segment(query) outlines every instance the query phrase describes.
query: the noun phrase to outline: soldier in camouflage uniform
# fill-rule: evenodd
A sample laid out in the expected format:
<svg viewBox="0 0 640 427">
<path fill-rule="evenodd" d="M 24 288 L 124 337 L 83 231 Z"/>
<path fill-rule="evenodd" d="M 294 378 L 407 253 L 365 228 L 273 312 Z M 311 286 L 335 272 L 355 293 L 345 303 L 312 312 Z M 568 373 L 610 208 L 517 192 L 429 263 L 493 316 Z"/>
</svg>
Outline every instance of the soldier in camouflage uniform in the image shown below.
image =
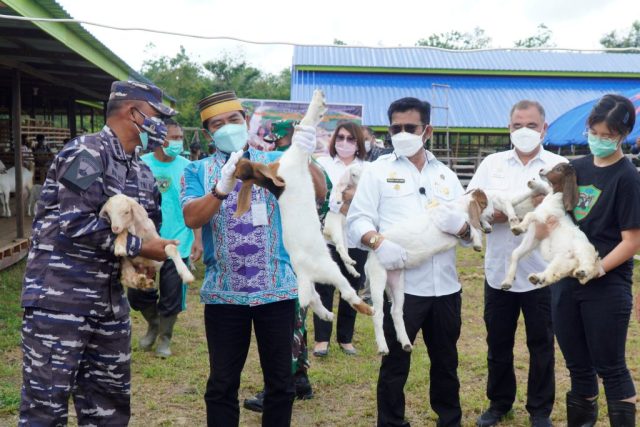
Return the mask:
<svg viewBox="0 0 640 427">
<path fill-rule="evenodd" d="M 155 187 L 152 173 L 139 159 L 135 151 L 136 146 L 162 143 L 166 129 L 159 118 L 176 114 L 174 110 L 162 104 L 162 92 L 156 87 L 136 82 L 114 82 L 107 107 L 107 125 L 98 133 L 79 137 L 69 142 L 55 158 L 49 170 L 37 206 L 22 293 L 24 312 L 22 332 L 23 366 L 23 380 L 19 422 L 20 426 L 67 425 L 69 396 L 73 395 L 79 425 L 128 425 L 130 414 L 130 330 L 129 306 L 119 279 L 119 261 L 113 254 L 114 235 L 107 219 L 99 216 L 100 208 L 111 195 L 123 193 L 137 200 L 146 210 L 159 228 L 160 220 L 159 193 Z M 164 246 L 174 241 L 160 239 L 143 241 L 130 233 L 127 243 L 128 256 L 140 255 L 161 261 L 165 259 Z"/>
</svg>

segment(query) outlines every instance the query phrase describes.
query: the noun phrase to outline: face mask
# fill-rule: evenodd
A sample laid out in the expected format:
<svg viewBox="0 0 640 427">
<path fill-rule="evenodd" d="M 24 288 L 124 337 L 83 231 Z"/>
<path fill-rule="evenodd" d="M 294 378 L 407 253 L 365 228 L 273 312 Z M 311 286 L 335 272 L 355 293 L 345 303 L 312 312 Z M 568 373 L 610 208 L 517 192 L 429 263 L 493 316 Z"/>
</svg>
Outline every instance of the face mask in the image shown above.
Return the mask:
<svg viewBox="0 0 640 427">
<path fill-rule="evenodd" d="M 395 154 L 399 157 L 411 157 L 424 147 L 422 138 L 425 132 L 419 135 L 406 132 L 403 131 L 391 136 L 391 139 Z"/>
<path fill-rule="evenodd" d="M 163 151 L 167 156 L 171 157 L 175 157 L 181 154 L 183 150 L 183 140 L 169 140 L 168 143 L 169 145 L 166 147 L 163 146 Z"/>
<path fill-rule="evenodd" d="M 511 133 L 511 140 L 515 148 L 521 152 L 525 154 L 530 153 L 536 149 L 539 145 L 541 141 L 541 133 L 527 127 L 523 127 Z"/>
<path fill-rule="evenodd" d="M 146 151 L 148 149 L 152 151 L 156 148 L 163 145 L 165 139 L 168 132 L 168 129 L 161 119 L 156 117 L 149 117 L 138 110 L 136 110 L 139 114 L 143 116 L 144 120 L 142 125 L 138 125 L 136 121 L 132 121 L 138 130 L 140 139 L 142 145 L 142 149 Z"/>
<path fill-rule="evenodd" d="M 371 150 L 371 142 L 370 140 L 366 140 L 364 143 L 366 152 L 369 153 Z"/>
<path fill-rule="evenodd" d="M 588 144 L 591 152 L 595 157 L 604 158 L 608 157 L 616 152 L 619 146 L 619 142 L 613 141 L 609 139 L 605 138 L 601 138 L 588 132 Z"/>
<path fill-rule="evenodd" d="M 214 141 L 216 148 L 225 153 L 232 153 L 243 149 L 248 140 L 248 132 L 246 124 L 226 124 L 211 135 Z"/>
<path fill-rule="evenodd" d="M 348 142 L 345 140 L 335 141 L 335 149 L 340 158 L 347 158 L 352 157 L 355 153 L 357 149 L 356 145 Z"/>
</svg>

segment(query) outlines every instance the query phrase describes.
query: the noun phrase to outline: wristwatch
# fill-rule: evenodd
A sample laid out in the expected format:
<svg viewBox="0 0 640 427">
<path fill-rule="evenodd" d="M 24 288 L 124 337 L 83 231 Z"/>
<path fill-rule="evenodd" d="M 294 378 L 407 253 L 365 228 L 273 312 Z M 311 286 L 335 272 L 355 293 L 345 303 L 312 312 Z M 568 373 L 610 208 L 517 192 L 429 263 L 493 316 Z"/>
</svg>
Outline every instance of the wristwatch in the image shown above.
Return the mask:
<svg viewBox="0 0 640 427">
<path fill-rule="evenodd" d="M 211 192 L 211 194 L 216 198 L 222 201 L 228 198 L 229 195 L 228 194 L 222 195 L 221 194 L 217 192 L 217 183 L 212 187 Z"/>
<path fill-rule="evenodd" d="M 376 244 L 379 242 L 382 236 L 379 234 L 375 234 L 370 238 L 368 243 L 370 248 L 375 249 Z"/>
</svg>

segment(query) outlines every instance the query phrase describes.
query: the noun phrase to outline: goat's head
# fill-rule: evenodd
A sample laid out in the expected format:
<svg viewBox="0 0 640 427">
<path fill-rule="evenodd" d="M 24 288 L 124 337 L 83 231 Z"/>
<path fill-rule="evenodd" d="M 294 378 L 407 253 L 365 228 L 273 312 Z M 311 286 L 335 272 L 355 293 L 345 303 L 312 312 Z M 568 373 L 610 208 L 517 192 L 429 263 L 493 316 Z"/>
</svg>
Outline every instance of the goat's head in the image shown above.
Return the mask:
<svg viewBox="0 0 640 427">
<path fill-rule="evenodd" d="M 112 233 L 119 234 L 126 230 L 135 234 L 134 225 L 138 220 L 147 216 L 146 211 L 132 198 L 122 194 L 118 194 L 109 198 L 100 211 L 99 216 L 107 220 L 111 225 Z"/>
<path fill-rule="evenodd" d="M 234 173 L 234 177 L 243 181 L 242 186 L 239 192 L 237 206 L 234 216 L 236 218 L 244 214 L 250 209 L 251 201 L 251 193 L 252 185 L 255 184 L 268 190 L 277 198 L 281 195 L 284 190 L 285 184 L 284 180 L 277 175 L 279 162 L 275 162 L 268 164 L 253 162 L 245 158 L 241 158 L 238 162 Z"/>
<path fill-rule="evenodd" d="M 578 191 L 576 173 L 574 168 L 570 163 L 562 162 L 549 169 L 542 169 L 539 175 L 551 185 L 553 193 L 562 193 L 563 197 L 563 204 L 566 211 L 572 211 L 578 202 L 579 195 Z"/>
<path fill-rule="evenodd" d="M 470 223 L 474 228 L 483 230 L 486 233 L 490 233 L 492 229 L 490 222 L 494 212 L 493 204 L 490 198 L 488 198 L 485 192 L 479 189 L 471 190 L 468 208 Z"/>
<path fill-rule="evenodd" d="M 363 165 L 360 163 L 353 163 L 347 167 L 347 171 L 349 175 L 349 185 L 354 186 L 354 187 L 358 185 L 360 177 L 361 177 L 363 169 Z"/>
</svg>

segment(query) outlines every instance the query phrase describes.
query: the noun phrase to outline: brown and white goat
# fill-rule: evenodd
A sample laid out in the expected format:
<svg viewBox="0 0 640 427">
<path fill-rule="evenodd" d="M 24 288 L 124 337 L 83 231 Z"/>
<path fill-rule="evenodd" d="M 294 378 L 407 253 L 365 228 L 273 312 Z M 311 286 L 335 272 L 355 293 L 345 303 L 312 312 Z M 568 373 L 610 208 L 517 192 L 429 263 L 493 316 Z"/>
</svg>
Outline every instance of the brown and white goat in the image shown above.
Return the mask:
<svg viewBox="0 0 640 427">
<path fill-rule="evenodd" d="M 549 169 L 540 171 L 540 176 L 552 186 L 552 193 L 546 196 L 534 211 L 527 213 L 520 224 L 511 230 L 516 234 L 526 233 L 521 243 L 512 253 L 508 272 L 502 284 L 502 289 L 509 290 L 515 278 L 518 261 L 539 246 L 542 257 L 549 263 L 547 267 L 543 272 L 529 274 L 529 281 L 535 285 L 547 286 L 565 277 L 576 277 L 582 285 L 594 278 L 598 277 L 600 261 L 597 251 L 577 225 L 575 225 L 568 212 L 572 211 L 576 205 L 579 197 L 575 171 L 572 165 L 568 163 L 560 163 Z M 548 236 L 540 241 L 535 238 L 536 224 L 547 224 L 550 231 Z"/>
<path fill-rule="evenodd" d="M 141 238 L 143 241 L 160 237 L 153 222 L 149 217 L 145 209 L 132 198 L 122 194 L 118 194 L 109 198 L 102 208 L 99 215 L 110 222 L 112 231 L 117 235 L 114 244 L 114 255 L 121 257 L 121 283 L 125 286 L 138 289 L 149 289 L 155 287 L 155 281 L 144 274 L 136 272 L 136 267 L 144 269 L 151 268 L 157 271 L 164 263 L 138 256 L 128 259 L 126 246 L 129 233 Z M 194 277 L 182 259 L 175 245 L 171 244 L 165 246 L 166 255 L 174 262 L 177 271 L 184 283 L 190 283 L 194 281 Z"/>
<path fill-rule="evenodd" d="M 379 354 L 385 355 L 389 352 L 383 329 L 383 296 L 386 289 L 392 304 L 391 315 L 395 329 L 398 342 L 402 345 L 403 350 L 408 352 L 412 350 L 412 345 L 406 332 L 403 316 L 404 292 L 404 270 L 397 270 L 387 271 L 380 263 L 375 252 L 370 251 L 365 266 L 365 271 L 370 282 L 374 314 L 373 319 L 375 336 Z M 457 237 L 442 231 L 436 226 L 428 210 L 423 213 L 410 219 L 406 222 L 395 225 L 382 233 L 384 238 L 398 244 L 406 250 L 407 258 L 404 268 L 416 268 L 435 255 L 446 251 L 456 246 L 459 241 Z M 491 230 L 489 220 L 493 214 L 493 205 L 482 190 L 477 189 L 450 203 L 445 208 L 464 213 L 471 228 L 470 233 L 471 240 L 474 250 L 482 251 L 482 239 L 481 230 L 487 232 Z"/>
<path fill-rule="evenodd" d="M 294 144 L 277 161 L 267 165 L 260 165 L 245 159 L 239 160 L 234 176 L 244 182 L 238 197 L 238 207 L 235 215 L 240 216 L 249 210 L 251 201 L 251 185 L 255 184 L 268 189 L 277 197 L 282 222 L 283 242 L 290 257 L 293 269 L 297 277 L 299 300 L 302 307 L 310 306 L 321 319 L 332 320 L 334 315 L 323 306 L 319 295 L 315 290 L 314 283 L 331 284 L 339 290 L 342 297 L 358 312 L 371 315 L 374 310 L 359 298 L 356 292 L 342 275 L 338 266 L 332 259 L 322 234 L 320 221 L 317 213 L 313 184 L 309 167 L 310 154 Z M 300 124 L 307 126 L 318 126 L 326 109 L 324 95 L 321 91 L 316 90 L 307 112 Z"/>
</svg>

